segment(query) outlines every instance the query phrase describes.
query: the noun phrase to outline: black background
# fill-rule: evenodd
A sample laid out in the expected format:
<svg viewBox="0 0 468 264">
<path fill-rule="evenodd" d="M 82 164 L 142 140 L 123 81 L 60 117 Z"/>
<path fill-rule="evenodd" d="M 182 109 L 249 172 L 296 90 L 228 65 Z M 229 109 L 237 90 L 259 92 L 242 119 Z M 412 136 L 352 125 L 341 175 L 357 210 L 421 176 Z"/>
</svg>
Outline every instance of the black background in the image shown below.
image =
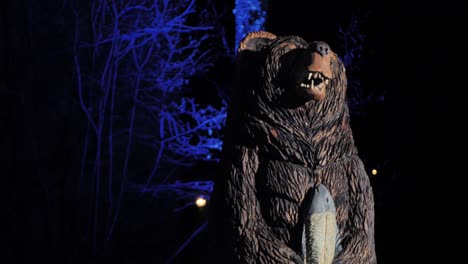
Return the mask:
<svg viewBox="0 0 468 264">
<path fill-rule="evenodd" d="M 462 26 L 466 23 L 467 9 L 455 1 L 425 1 L 420 3 L 405 1 L 384 1 L 376 3 L 364 1 L 306 1 L 289 0 L 285 1 L 270 1 L 266 29 L 278 35 L 299 35 L 308 41 L 323 40 L 336 47 L 336 24 L 348 21 L 351 11 L 357 8 L 370 13 L 364 27 L 366 38 L 365 56 L 368 61 L 363 73 L 366 86 L 376 85 L 387 93 L 385 106 L 375 108 L 369 124 L 360 124 L 363 133 L 355 133 L 357 146 L 365 153 L 388 158 L 392 164 L 386 176 L 371 178 L 376 196 L 376 235 L 379 263 L 467 263 L 467 216 L 468 190 L 465 179 L 467 175 L 467 88 L 467 30 Z M 67 194 L 74 188 L 73 179 L 79 166 L 83 119 L 72 88 L 72 66 L 70 34 L 73 22 L 60 8 L 62 1 L 24 1 L 7 1 L 1 12 L 1 108 L 3 138 L 1 151 L 3 188 L 9 194 L 5 211 L 9 241 L 6 248 L 10 255 L 17 257 L 40 255 L 51 263 L 63 263 L 63 255 L 76 256 L 71 239 L 79 239 L 73 229 L 78 222 L 74 208 L 79 201 L 74 200 Z M 197 254 L 210 254 L 206 251 L 200 251 L 202 240 L 197 240 L 180 259 L 179 263 L 196 262 L 192 257 Z M 28 21 L 28 13 L 31 6 L 42 15 L 35 21 Z M 227 21 L 227 26 L 233 27 L 232 21 Z M 357 124 L 361 121 L 356 118 L 351 121 Z"/>
</svg>

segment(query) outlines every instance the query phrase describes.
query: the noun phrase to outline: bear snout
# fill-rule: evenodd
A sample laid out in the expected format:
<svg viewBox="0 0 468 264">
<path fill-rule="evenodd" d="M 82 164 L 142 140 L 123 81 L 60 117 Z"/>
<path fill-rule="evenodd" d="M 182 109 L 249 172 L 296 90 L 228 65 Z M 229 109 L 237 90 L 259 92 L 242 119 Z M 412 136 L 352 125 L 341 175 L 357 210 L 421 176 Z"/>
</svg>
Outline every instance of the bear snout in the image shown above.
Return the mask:
<svg viewBox="0 0 468 264">
<path fill-rule="evenodd" d="M 331 58 L 332 54 L 333 54 L 329 45 L 322 41 L 318 41 L 309 44 L 307 50 L 311 57 L 310 59 L 310 63 L 308 66 L 308 70 L 312 72 L 320 72 L 324 75 L 329 79 L 332 79 Z"/>
</svg>

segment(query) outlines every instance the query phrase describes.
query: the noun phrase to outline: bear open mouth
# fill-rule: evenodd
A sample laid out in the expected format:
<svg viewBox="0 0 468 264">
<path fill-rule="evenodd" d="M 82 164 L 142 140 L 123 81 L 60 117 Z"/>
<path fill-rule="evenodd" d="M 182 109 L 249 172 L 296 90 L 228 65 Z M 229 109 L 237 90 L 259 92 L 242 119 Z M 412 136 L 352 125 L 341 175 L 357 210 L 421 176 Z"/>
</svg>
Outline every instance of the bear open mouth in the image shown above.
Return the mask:
<svg viewBox="0 0 468 264">
<path fill-rule="evenodd" d="M 326 77 L 323 73 L 319 72 L 310 72 L 309 70 L 307 77 L 300 83 L 300 87 L 304 88 L 305 89 L 317 89 L 321 91 L 329 82 L 329 78 Z"/>
</svg>

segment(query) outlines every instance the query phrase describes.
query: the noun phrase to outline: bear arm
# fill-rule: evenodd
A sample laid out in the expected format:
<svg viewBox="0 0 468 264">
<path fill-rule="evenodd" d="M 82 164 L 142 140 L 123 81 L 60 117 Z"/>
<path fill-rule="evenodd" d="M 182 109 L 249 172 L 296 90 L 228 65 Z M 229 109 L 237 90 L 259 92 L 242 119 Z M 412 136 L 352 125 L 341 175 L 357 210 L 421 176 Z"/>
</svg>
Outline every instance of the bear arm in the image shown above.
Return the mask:
<svg viewBox="0 0 468 264">
<path fill-rule="evenodd" d="M 226 203 L 232 217 L 232 228 L 234 252 L 236 263 L 303 263 L 300 256 L 272 233 L 261 213 L 259 200 L 255 190 L 255 176 L 259 165 L 258 150 L 242 146 L 234 146 L 232 164 L 228 175 Z"/>
</svg>

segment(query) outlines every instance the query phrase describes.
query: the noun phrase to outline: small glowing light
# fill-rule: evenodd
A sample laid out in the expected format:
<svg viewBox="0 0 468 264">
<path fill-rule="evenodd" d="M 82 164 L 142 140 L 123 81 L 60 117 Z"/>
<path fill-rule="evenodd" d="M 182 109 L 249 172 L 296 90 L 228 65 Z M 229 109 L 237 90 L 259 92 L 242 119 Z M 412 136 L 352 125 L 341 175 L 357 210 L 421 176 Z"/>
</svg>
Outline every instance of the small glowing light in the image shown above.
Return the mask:
<svg viewBox="0 0 468 264">
<path fill-rule="evenodd" d="M 372 173 L 371 171 L 372 175 L 376 176 L 374 175 L 377 175 L 377 170 L 376 169 L 372 169 Z"/>
<path fill-rule="evenodd" d="M 204 207 L 206 204 L 206 199 L 205 199 L 201 197 L 197 198 L 196 202 L 195 202 L 198 207 Z"/>
</svg>

